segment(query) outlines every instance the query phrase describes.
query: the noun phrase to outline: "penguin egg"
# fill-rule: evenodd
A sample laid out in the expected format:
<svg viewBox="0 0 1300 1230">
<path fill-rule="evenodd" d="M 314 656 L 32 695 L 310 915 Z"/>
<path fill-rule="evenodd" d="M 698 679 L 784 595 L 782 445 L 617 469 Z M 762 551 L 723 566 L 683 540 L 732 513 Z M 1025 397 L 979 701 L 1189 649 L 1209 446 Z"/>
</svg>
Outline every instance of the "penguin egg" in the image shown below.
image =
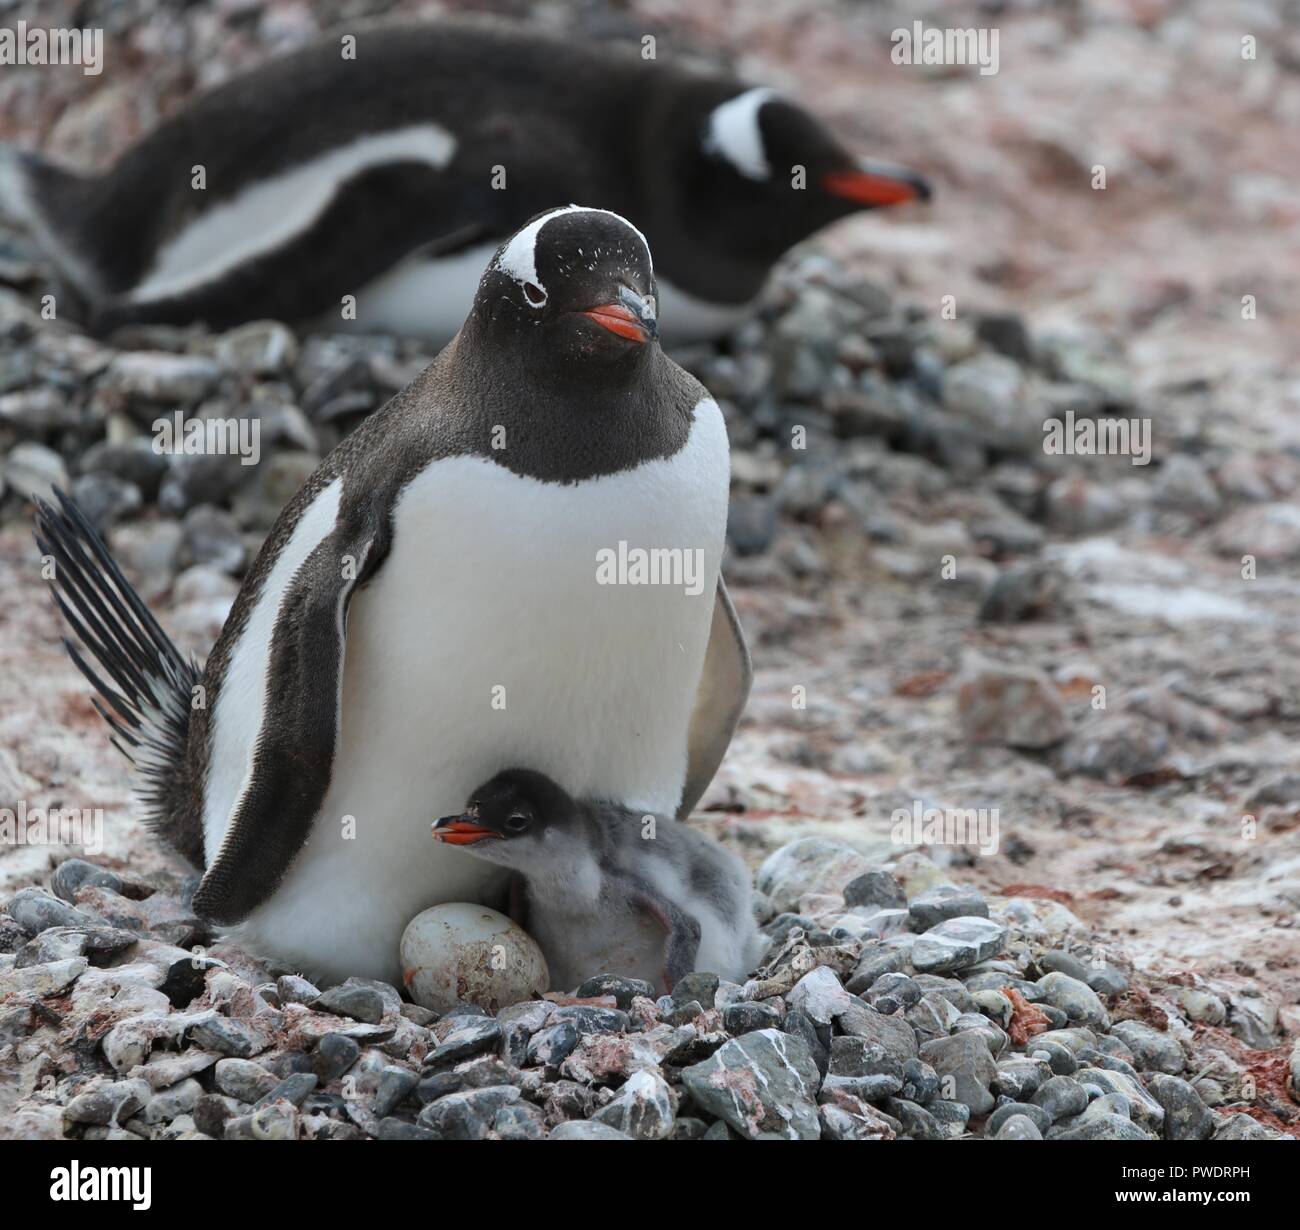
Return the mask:
<svg viewBox="0 0 1300 1230">
<path fill-rule="evenodd" d="M 493 1012 L 549 989 L 549 974 L 545 959 L 536 941 L 508 917 L 487 907 L 465 903 L 437 905 L 418 914 L 407 926 L 399 943 L 403 982 L 416 1004 L 443 1013 L 459 1002 L 473 1003 Z"/>
</svg>

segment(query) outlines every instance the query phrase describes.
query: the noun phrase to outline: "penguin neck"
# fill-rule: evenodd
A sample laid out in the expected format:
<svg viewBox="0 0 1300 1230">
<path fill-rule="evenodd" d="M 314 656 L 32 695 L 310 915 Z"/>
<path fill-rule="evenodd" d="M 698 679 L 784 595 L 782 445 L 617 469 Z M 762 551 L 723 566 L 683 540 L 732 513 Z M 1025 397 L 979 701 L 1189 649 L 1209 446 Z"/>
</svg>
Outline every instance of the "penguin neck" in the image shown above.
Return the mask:
<svg viewBox="0 0 1300 1230">
<path fill-rule="evenodd" d="M 546 482 L 569 484 L 631 470 L 649 461 L 671 457 L 685 447 L 690 434 L 695 406 L 707 393 L 655 345 L 633 368 L 620 370 L 620 365 L 592 366 L 585 370 L 579 359 L 539 365 L 526 363 L 520 355 L 477 328 L 473 318 L 441 354 L 430 375 L 444 390 L 433 402 L 460 419 L 457 428 L 468 449 L 516 473 Z"/>
</svg>

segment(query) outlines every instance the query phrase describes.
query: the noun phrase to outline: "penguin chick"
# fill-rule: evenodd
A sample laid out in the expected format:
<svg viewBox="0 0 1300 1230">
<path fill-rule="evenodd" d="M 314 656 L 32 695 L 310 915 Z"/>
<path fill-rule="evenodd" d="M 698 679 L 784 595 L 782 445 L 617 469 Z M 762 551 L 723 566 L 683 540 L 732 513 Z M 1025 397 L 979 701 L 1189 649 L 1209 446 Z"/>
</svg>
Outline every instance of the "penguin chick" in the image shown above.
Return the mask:
<svg viewBox="0 0 1300 1230">
<path fill-rule="evenodd" d="M 523 921 L 546 955 L 554 987 L 570 988 L 598 972 L 636 976 L 669 991 L 682 976 L 698 968 L 741 981 L 756 964 L 763 944 L 752 915 L 750 874 L 738 857 L 673 818 L 637 814 L 615 804 L 574 799 L 545 774 L 516 768 L 499 774 L 470 794 L 464 814 L 440 818 L 432 825 L 435 839 L 513 870 L 523 880 Z"/>
</svg>

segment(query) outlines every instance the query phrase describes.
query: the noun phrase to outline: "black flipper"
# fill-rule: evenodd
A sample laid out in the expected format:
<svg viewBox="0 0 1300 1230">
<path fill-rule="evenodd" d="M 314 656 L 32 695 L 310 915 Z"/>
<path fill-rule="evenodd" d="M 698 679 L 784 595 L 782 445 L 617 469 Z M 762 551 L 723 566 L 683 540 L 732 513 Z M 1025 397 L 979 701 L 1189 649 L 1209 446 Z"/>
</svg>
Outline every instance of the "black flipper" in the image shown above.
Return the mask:
<svg viewBox="0 0 1300 1230">
<path fill-rule="evenodd" d="M 222 845 L 195 894 L 194 907 L 200 915 L 224 926 L 239 922 L 273 894 L 306 841 L 330 784 L 337 741 L 348 607 L 357 588 L 373 577 L 389 551 L 390 532 L 386 512 L 380 510 L 380 494 L 372 492 L 365 507 L 340 516 L 339 523 L 305 560 L 283 598 L 271 640 L 267 707 L 254 753 L 251 778 L 233 813 Z"/>
<path fill-rule="evenodd" d="M 41 553 L 54 565 L 49 581 L 54 602 L 86 652 L 64 637 L 69 655 L 99 695 L 92 702 L 113 731 L 111 742 L 136 766 L 137 792 L 146 807 L 145 823 L 193 864 L 202 866 L 202 835 L 188 800 L 190 792 L 185 763 L 193 691 L 201 676 L 196 662 L 185 660 L 115 563 L 97 532 L 74 502 L 56 488 L 57 508 L 38 498 L 34 535 Z"/>
</svg>

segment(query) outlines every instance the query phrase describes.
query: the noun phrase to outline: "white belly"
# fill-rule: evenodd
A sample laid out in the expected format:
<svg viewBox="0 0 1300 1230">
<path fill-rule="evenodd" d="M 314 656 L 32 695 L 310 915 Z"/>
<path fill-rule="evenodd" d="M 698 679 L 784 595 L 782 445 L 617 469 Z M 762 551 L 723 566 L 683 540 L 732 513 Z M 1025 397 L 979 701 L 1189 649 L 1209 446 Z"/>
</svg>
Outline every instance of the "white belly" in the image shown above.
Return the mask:
<svg viewBox="0 0 1300 1230">
<path fill-rule="evenodd" d="M 518 765 L 547 772 L 574 795 L 612 799 L 634 808 L 671 813 L 678 803 L 686 768 L 686 733 L 705 654 L 725 525 L 728 469 L 725 432 L 718 408 L 708 400 L 698 407 L 690 442 L 677 456 L 626 473 L 573 486 L 539 483 L 481 459 L 459 458 L 435 464 L 408 487 L 397 506 L 392 552 L 374 582 L 354 598 L 349 615 L 341 740 L 331 784 L 310 838 L 275 896 L 241 927 L 241 938 L 321 976 L 369 975 L 397 981 L 397 942 L 408 919 L 431 904 L 473 898 L 491 881 L 493 867 L 431 840 L 430 821 L 461 809 L 469 793 L 499 770 Z M 703 592 L 689 597 L 681 587 L 596 584 L 598 550 L 629 546 L 700 548 L 704 551 Z"/>
<path fill-rule="evenodd" d="M 357 295 L 356 319 L 341 323 L 345 330 L 366 333 L 389 333 L 421 339 L 440 347 L 460 329 L 468 313 L 481 276 L 497 247 L 488 243 L 438 260 L 416 257 L 404 261 L 363 288 Z M 679 290 L 659 276 L 658 318 L 666 345 L 717 339 L 724 336 L 752 311 L 754 304 L 722 305 L 707 303 Z M 324 327 L 337 327 L 337 317 L 321 321 Z"/>
</svg>

